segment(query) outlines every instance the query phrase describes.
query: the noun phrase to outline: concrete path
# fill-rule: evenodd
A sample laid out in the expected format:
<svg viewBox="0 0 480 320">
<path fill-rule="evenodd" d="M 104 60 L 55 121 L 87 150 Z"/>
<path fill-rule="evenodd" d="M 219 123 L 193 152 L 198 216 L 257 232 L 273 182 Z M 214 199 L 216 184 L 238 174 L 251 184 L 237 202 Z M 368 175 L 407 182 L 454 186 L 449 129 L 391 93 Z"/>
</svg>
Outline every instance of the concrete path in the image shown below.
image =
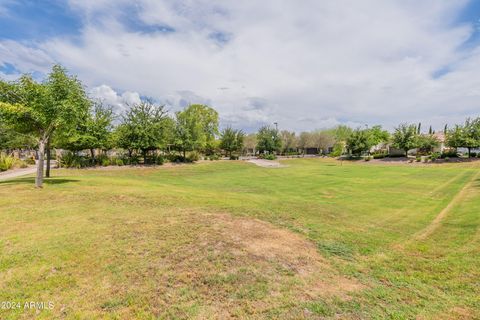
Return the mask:
<svg viewBox="0 0 480 320">
<path fill-rule="evenodd" d="M 4 171 L 5 172 L 0 172 L 0 181 L 18 177 L 21 176 L 35 173 L 37 168 L 35 167 L 37 166 L 31 166 L 27 168 L 16 169 Z"/>
<path fill-rule="evenodd" d="M 247 161 L 247 162 L 252 163 L 258 166 L 269 168 L 274 168 L 285 167 L 285 166 L 276 161 L 271 160 L 259 159 L 252 159 Z"/>
</svg>

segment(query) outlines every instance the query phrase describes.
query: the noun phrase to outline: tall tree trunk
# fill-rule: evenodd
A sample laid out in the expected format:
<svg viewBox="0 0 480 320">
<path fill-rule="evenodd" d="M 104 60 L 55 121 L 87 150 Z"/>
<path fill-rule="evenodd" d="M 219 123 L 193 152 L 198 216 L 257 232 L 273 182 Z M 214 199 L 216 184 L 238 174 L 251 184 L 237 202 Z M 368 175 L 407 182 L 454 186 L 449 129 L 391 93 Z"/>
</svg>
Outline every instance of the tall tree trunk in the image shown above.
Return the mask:
<svg viewBox="0 0 480 320">
<path fill-rule="evenodd" d="M 93 148 L 91 149 L 90 150 L 92 160 L 92 164 L 95 165 L 95 151 Z"/>
<path fill-rule="evenodd" d="M 471 156 L 471 148 L 470 147 L 466 148 L 468 149 L 468 158 L 472 157 Z"/>
<path fill-rule="evenodd" d="M 146 150 L 142 150 L 144 162 L 143 164 L 146 165 L 147 163 L 147 154 Z"/>
<path fill-rule="evenodd" d="M 45 146 L 47 138 L 43 137 L 39 140 L 38 160 L 37 167 L 37 173 L 35 181 L 35 186 L 38 188 L 42 188 L 43 184 L 43 178 L 44 164 Z"/>
<path fill-rule="evenodd" d="M 51 156 L 50 143 L 50 139 L 48 139 L 46 145 L 46 171 L 45 176 L 48 178 L 50 178 L 50 172 Z"/>
<path fill-rule="evenodd" d="M 183 159 L 184 157 L 183 161 L 187 160 L 186 159 L 186 151 L 187 150 L 183 149 Z"/>
</svg>

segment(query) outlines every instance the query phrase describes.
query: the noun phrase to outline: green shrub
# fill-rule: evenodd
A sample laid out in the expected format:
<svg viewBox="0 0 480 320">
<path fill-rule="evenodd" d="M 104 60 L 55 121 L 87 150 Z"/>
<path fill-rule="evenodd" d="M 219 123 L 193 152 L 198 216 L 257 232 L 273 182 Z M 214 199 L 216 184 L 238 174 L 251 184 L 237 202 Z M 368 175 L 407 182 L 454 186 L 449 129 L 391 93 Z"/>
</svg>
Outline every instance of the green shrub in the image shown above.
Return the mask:
<svg viewBox="0 0 480 320">
<path fill-rule="evenodd" d="M 123 159 L 119 158 L 115 158 L 114 160 L 114 164 L 118 166 L 124 166 L 124 162 Z"/>
<path fill-rule="evenodd" d="M 32 157 L 28 157 L 30 158 L 25 159 L 25 163 L 28 165 L 35 165 L 36 163 L 34 158 Z"/>
<path fill-rule="evenodd" d="M 195 162 L 199 160 L 200 158 L 200 154 L 198 152 L 194 151 L 193 151 L 189 153 L 186 159 L 187 161 L 185 162 Z"/>
<path fill-rule="evenodd" d="M 186 160 L 182 155 L 176 154 L 171 154 L 167 157 L 170 162 L 177 163 L 182 162 L 186 162 Z"/>
<path fill-rule="evenodd" d="M 445 159 L 448 158 L 454 158 L 458 157 L 458 155 L 456 151 L 446 151 L 441 154 L 441 158 Z"/>
<path fill-rule="evenodd" d="M 365 156 L 364 159 L 365 161 L 369 161 L 375 158 L 372 156 Z"/>
<path fill-rule="evenodd" d="M 221 157 L 217 154 L 213 154 L 209 156 L 208 155 L 208 159 L 212 161 L 215 160 L 219 160 L 220 158 Z"/>
<path fill-rule="evenodd" d="M 84 157 L 77 155 L 72 152 L 68 151 L 63 153 L 62 154 L 57 161 L 58 161 L 58 165 L 59 167 L 70 168 L 80 168 L 89 166 L 91 163 L 89 160 Z"/>
<path fill-rule="evenodd" d="M 163 155 L 154 155 L 152 161 L 153 159 L 153 163 L 157 165 L 163 165 L 165 161 L 165 159 Z"/>
<path fill-rule="evenodd" d="M 477 153 L 475 152 L 471 152 L 470 155 L 470 157 L 474 158 L 477 157 Z"/>
<path fill-rule="evenodd" d="M 232 155 L 228 158 L 231 160 L 238 160 L 239 158 L 240 157 L 236 155 Z"/>
<path fill-rule="evenodd" d="M 14 156 L 4 155 L 0 155 L 0 171 L 5 171 L 10 169 L 14 166 L 16 162 L 16 158 L 12 157 Z"/>
<path fill-rule="evenodd" d="M 276 155 L 274 154 L 266 154 L 264 157 L 264 159 L 269 160 L 273 160 L 277 159 Z"/>
<path fill-rule="evenodd" d="M 95 161 L 91 161 L 92 163 L 92 165 L 98 164 L 104 166 L 108 166 L 110 162 L 110 161 L 109 157 L 105 154 L 100 154 L 96 156 Z"/>
<path fill-rule="evenodd" d="M 373 154 L 373 159 L 382 159 L 388 156 L 387 155 L 386 153 L 385 153 L 377 153 Z"/>
<path fill-rule="evenodd" d="M 432 161 L 435 161 L 440 158 L 441 154 L 439 152 L 436 152 L 432 153 L 430 157 Z"/>
<path fill-rule="evenodd" d="M 102 158 L 101 161 L 101 165 L 103 166 L 107 166 L 111 165 L 111 162 L 109 158 L 107 156 L 106 158 Z"/>
</svg>

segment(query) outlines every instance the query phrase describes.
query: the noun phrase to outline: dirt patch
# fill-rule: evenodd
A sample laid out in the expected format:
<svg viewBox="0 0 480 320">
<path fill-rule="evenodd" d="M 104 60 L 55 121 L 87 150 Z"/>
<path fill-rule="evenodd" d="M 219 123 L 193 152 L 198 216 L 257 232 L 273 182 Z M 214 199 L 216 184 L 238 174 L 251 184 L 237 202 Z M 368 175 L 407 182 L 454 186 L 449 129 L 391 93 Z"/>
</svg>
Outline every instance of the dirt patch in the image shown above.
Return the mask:
<svg viewBox="0 0 480 320">
<path fill-rule="evenodd" d="M 256 219 L 232 217 L 228 215 L 216 215 L 212 225 L 214 229 L 218 230 L 227 241 L 231 241 L 238 255 L 246 254 L 254 258 L 277 264 L 297 277 L 302 283 L 301 289 L 302 293 L 309 297 L 314 298 L 331 295 L 342 296 L 349 292 L 359 290 L 362 286 L 354 280 L 338 276 L 323 257 L 319 254 L 315 245 L 299 235 L 288 230 L 275 227 L 269 223 Z"/>
<path fill-rule="evenodd" d="M 285 167 L 287 166 L 283 165 L 277 161 L 272 160 L 258 159 L 250 159 L 252 160 L 247 160 L 247 162 L 254 164 L 261 167 L 270 168 L 276 168 Z"/>
</svg>

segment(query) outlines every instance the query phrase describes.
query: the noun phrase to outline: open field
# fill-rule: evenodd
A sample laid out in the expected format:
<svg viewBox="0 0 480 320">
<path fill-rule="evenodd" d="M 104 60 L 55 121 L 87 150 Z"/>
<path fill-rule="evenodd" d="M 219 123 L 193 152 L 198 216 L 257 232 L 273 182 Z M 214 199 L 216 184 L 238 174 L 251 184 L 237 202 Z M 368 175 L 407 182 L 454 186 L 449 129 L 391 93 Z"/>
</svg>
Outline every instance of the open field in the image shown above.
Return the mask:
<svg viewBox="0 0 480 320">
<path fill-rule="evenodd" d="M 480 163 L 449 164 L 422 166 L 367 164 L 316 159 L 285 160 L 286 167 L 264 168 L 240 161 L 205 162 L 200 164 L 157 168 L 124 168 L 116 170 L 55 170 L 42 191 L 33 188 L 33 177 L 24 177 L 0 182 L 0 301 L 53 301 L 54 309 L 39 311 L 22 309 L 0 310 L 0 319 L 62 318 L 71 319 L 119 319 L 256 318 L 447 319 L 480 319 Z"/>
</svg>

